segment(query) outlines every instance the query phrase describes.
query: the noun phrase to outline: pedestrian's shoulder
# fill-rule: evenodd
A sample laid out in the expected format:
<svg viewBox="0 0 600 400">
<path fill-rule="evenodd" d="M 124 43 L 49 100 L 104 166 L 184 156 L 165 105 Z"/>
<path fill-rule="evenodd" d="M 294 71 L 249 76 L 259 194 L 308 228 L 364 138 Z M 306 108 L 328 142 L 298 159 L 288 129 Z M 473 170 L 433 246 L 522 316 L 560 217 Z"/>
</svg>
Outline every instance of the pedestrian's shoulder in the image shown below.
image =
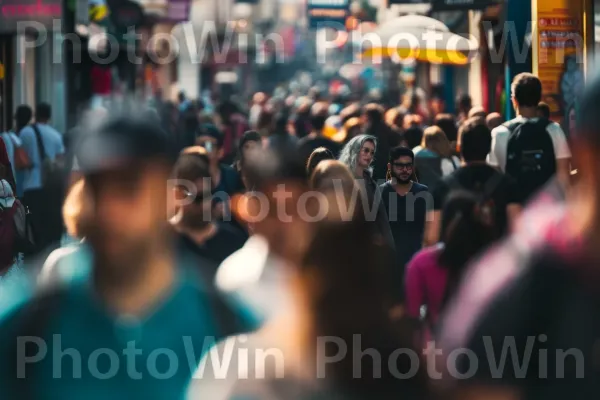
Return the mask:
<svg viewBox="0 0 600 400">
<path fill-rule="evenodd" d="M 414 182 L 412 187 L 412 191 L 415 193 L 427 192 L 429 191 L 429 187 L 425 185 L 420 183 Z"/>
<path fill-rule="evenodd" d="M 492 137 L 495 137 L 499 135 L 506 135 L 510 134 L 510 131 L 509 126 L 519 121 L 515 119 L 514 119 L 512 120 L 500 125 L 492 130 L 491 135 L 492 133 Z"/>
<path fill-rule="evenodd" d="M 558 123 L 551 121 L 547 126 L 546 130 L 550 135 L 555 136 L 565 136 L 565 134 L 562 128 Z"/>
<path fill-rule="evenodd" d="M 378 186 L 382 192 L 386 192 L 392 190 L 393 190 L 392 185 L 390 181 L 387 181 Z"/>
<path fill-rule="evenodd" d="M 19 137 L 22 139 L 29 136 L 35 136 L 35 133 L 32 127 L 30 126 L 28 126 L 24 128 L 19 132 Z"/>
</svg>

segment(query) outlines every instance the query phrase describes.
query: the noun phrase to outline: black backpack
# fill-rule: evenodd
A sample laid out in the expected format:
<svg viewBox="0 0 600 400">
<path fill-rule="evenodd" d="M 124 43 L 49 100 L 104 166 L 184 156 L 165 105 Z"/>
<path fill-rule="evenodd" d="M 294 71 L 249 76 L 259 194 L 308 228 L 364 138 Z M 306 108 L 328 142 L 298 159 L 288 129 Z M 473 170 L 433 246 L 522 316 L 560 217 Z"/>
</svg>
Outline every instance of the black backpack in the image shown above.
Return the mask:
<svg viewBox="0 0 600 400">
<path fill-rule="evenodd" d="M 505 123 L 511 134 L 508 139 L 506 165 L 505 173 L 515 179 L 521 192 L 523 200 L 527 200 L 541 189 L 556 173 L 556 158 L 552 139 L 546 128 L 552 123 L 547 119 L 534 119 L 523 121 Z"/>
</svg>

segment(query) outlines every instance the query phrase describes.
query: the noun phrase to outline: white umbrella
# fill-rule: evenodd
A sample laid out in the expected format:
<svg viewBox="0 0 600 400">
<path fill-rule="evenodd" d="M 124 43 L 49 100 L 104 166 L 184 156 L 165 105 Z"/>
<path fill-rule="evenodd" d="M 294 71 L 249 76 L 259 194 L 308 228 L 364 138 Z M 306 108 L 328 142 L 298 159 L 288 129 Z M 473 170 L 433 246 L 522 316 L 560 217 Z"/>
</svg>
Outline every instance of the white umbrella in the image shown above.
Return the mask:
<svg viewBox="0 0 600 400">
<path fill-rule="evenodd" d="M 368 57 L 379 56 L 390 57 L 398 61 L 412 59 L 433 63 L 448 64 L 467 64 L 469 59 L 468 53 L 477 50 L 479 45 L 476 39 L 464 37 L 451 32 L 447 26 L 440 21 L 429 17 L 418 15 L 410 15 L 396 18 L 381 25 L 371 36 L 374 40 L 365 40 L 369 37 L 365 35 L 363 54 Z"/>
</svg>

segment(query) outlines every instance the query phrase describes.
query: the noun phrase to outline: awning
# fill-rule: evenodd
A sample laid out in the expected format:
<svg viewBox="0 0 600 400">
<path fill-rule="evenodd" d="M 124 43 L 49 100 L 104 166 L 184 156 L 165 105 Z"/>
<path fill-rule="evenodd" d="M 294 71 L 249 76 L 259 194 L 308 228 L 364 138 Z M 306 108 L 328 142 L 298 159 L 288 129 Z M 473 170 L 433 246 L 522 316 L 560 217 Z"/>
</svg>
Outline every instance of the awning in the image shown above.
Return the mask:
<svg viewBox="0 0 600 400">
<path fill-rule="evenodd" d="M 383 24 L 373 33 L 379 40 L 377 41 L 365 40 L 364 45 L 369 46 L 361 51 L 364 58 L 390 58 L 395 61 L 415 60 L 437 64 L 444 64 L 463 65 L 468 64 L 470 57 L 478 48 L 479 44 L 475 39 L 461 36 L 450 32 L 447 26 L 441 22 L 432 18 L 416 15 L 412 15 L 396 18 Z"/>
</svg>

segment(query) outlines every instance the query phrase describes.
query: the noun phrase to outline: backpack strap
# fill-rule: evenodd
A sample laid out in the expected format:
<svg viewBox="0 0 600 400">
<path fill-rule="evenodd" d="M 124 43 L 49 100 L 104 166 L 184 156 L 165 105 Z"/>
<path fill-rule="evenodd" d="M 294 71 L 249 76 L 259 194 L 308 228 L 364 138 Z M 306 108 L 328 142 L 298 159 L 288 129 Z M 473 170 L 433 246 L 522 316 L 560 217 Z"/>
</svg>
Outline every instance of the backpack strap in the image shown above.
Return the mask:
<svg viewBox="0 0 600 400">
<path fill-rule="evenodd" d="M 40 155 L 40 158 L 42 162 L 47 158 L 47 154 L 45 148 L 41 135 L 41 133 L 37 124 L 32 124 L 31 126 L 35 133 L 38 147 Z"/>
</svg>

